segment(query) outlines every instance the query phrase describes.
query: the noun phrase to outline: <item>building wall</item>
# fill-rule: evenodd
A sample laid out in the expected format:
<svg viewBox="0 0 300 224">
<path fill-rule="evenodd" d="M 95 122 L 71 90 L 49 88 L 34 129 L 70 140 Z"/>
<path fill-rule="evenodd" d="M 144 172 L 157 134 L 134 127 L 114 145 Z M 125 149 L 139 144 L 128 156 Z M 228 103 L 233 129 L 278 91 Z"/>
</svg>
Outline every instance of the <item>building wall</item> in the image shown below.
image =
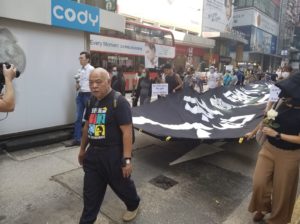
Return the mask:
<svg viewBox="0 0 300 224">
<path fill-rule="evenodd" d="M 201 1 L 188 0 L 182 1 L 176 0 L 150 0 L 152 1 L 144 0 L 118 0 L 118 13 L 127 16 L 127 15 L 136 17 L 141 19 L 145 21 L 148 21 L 162 25 L 177 27 L 177 28 L 190 31 L 192 32 L 201 33 L 202 15 L 203 2 Z"/>
<path fill-rule="evenodd" d="M 266 4 L 273 5 L 275 4 L 271 1 L 265 1 L 263 6 L 256 1 L 249 1 L 247 5 L 244 1 L 237 1 L 237 7 L 234 13 L 233 29 L 245 34 L 245 38 L 248 40 L 248 44 L 244 46 L 244 51 L 243 60 L 247 62 L 260 64 L 264 70 L 268 70 L 272 67 L 276 67 L 274 58 L 277 58 L 276 54 L 277 44 L 279 32 L 279 25 L 278 21 L 266 15 L 263 11 L 267 11 Z M 260 6 L 261 8 L 256 8 Z"/>
<path fill-rule="evenodd" d="M 67 30 L 56 28 L 49 26 L 36 24 L 25 22 L 6 19 L 1 18 L 0 26 L 2 31 L 6 28 L 6 32 L 0 32 L 0 41 L 7 37 L 8 31 L 12 34 L 16 42 L 7 41 L 5 47 L 10 49 L 10 55 L 16 53 L 17 45 L 20 51 L 24 52 L 24 70 L 19 78 L 15 79 L 14 83 L 16 94 L 16 107 L 14 112 L 9 114 L 7 119 L 1 121 L 0 130 L 0 136 L 8 134 L 69 124 L 75 121 L 75 91 L 74 76 L 79 66 L 78 58 L 80 53 L 84 48 L 84 33 L 79 31 Z M 5 52 L 1 52 L 1 58 L 5 58 Z"/>
<path fill-rule="evenodd" d="M 232 0 L 204 0 L 203 3 L 203 13 L 202 32 L 228 32 L 230 31 L 232 27 L 233 13 L 233 9 L 234 9 Z"/>
<path fill-rule="evenodd" d="M 11 0 L 1 0 L 0 15 L 0 61 L 7 61 L 14 64 L 22 73 L 20 77 L 14 81 L 16 93 L 16 107 L 14 113 L 9 113 L 8 118 L 1 121 L 0 130 L 0 136 L 19 132 L 23 132 L 69 124 L 74 122 L 75 116 L 75 96 L 76 98 L 74 75 L 79 67 L 78 57 L 80 52 L 88 48 L 86 35 L 82 30 L 86 31 L 90 28 L 82 21 L 83 26 L 79 27 L 79 20 L 83 20 L 82 16 L 79 18 L 78 13 L 85 14 L 94 12 L 99 17 L 99 23 L 94 23 L 95 30 L 99 33 L 101 27 L 112 29 L 119 31 L 124 32 L 125 28 L 125 20 L 122 16 L 94 7 L 78 4 L 74 1 L 44 0 L 29 0 L 25 1 Z M 63 17 L 65 23 L 68 15 L 64 14 L 66 9 L 70 6 L 69 12 L 76 12 L 75 26 L 70 26 L 70 24 L 61 24 L 58 29 L 58 24 L 54 24 L 54 6 L 59 5 L 68 7 L 61 7 L 60 16 Z M 5 115 L 0 118 L 3 119 Z"/>
</svg>

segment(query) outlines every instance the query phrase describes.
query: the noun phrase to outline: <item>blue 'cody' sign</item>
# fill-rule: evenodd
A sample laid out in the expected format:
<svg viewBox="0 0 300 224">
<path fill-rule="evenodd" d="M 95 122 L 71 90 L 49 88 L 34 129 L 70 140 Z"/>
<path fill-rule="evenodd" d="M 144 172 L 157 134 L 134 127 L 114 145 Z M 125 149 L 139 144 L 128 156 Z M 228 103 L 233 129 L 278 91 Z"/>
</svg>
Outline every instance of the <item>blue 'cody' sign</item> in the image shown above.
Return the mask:
<svg viewBox="0 0 300 224">
<path fill-rule="evenodd" d="M 70 0 L 51 0 L 51 25 L 55 26 L 74 29 L 92 32 L 99 33 L 100 31 L 100 12 L 99 8 L 98 8 L 83 4 L 80 4 Z"/>
</svg>

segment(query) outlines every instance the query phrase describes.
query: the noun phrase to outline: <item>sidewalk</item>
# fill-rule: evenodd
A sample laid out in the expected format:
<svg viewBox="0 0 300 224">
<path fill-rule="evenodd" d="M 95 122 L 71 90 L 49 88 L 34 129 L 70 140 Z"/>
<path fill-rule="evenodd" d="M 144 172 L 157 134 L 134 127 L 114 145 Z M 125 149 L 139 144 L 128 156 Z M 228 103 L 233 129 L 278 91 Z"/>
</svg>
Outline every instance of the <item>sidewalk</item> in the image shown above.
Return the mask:
<svg viewBox="0 0 300 224">
<path fill-rule="evenodd" d="M 246 211 L 251 195 L 252 182 L 251 178 L 258 150 L 255 142 L 249 142 L 241 145 L 234 142 L 224 144 L 220 152 L 201 158 L 197 158 L 196 154 L 202 155 L 203 149 L 192 142 L 163 142 L 138 132 L 134 149 L 134 170 L 133 177 L 142 200 L 140 212 L 136 220 L 130 223 L 139 224 L 240 224 L 251 224 L 251 214 Z M 0 224 L 74 224 L 78 222 L 82 209 L 82 194 L 83 172 L 77 161 L 78 147 L 66 148 L 61 144 L 54 145 L 0 155 Z M 121 217 L 125 207 L 109 188 L 107 192 L 101 211 L 99 224 L 122 224 Z M 298 198 L 294 220 L 299 219 L 298 210 L 300 203 Z M 181 162 L 170 166 L 169 162 L 180 161 L 182 157 Z M 298 224 L 295 220 L 293 224 Z"/>
</svg>

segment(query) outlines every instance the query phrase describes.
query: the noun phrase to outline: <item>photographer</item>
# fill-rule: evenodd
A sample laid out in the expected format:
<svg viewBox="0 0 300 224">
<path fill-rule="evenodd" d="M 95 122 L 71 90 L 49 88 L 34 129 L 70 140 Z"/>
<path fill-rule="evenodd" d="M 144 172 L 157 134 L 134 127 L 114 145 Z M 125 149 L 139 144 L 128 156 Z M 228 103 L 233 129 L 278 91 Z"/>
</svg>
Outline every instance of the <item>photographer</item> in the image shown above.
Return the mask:
<svg viewBox="0 0 300 224">
<path fill-rule="evenodd" d="M 14 111 L 15 103 L 14 89 L 13 87 L 12 80 L 15 78 L 16 74 L 16 69 L 13 64 L 9 69 L 7 69 L 5 64 L 3 64 L 3 73 L 5 81 L 5 92 L 0 98 L 0 112 L 10 112 Z"/>
</svg>

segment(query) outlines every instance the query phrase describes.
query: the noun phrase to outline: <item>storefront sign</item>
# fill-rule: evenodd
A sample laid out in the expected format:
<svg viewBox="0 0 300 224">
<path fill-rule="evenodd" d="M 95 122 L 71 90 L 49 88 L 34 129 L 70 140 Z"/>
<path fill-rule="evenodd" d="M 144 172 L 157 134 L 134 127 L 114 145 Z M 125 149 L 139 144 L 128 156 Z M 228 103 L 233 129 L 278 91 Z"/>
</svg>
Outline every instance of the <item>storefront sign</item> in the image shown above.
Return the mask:
<svg viewBox="0 0 300 224">
<path fill-rule="evenodd" d="M 176 44 L 175 46 L 176 50 L 176 55 L 180 55 L 193 56 L 204 56 L 206 52 L 204 49 L 195 47 L 191 47 L 183 45 Z"/>
<path fill-rule="evenodd" d="M 227 64 L 231 63 L 232 58 L 230 57 L 220 56 L 220 62 L 223 63 L 227 63 Z"/>
<path fill-rule="evenodd" d="M 123 39 L 109 37 L 97 35 L 90 35 L 90 50 L 93 51 L 109 52 L 112 53 L 123 54 L 132 55 L 145 56 L 148 51 L 148 46 L 146 49 L 146 43 L 142 42 Z M 170 46 L 159 45 L 155 44 L 154 49 L 155 47 L 155 55 L 156 57 L 167 58 L 174 58 L 175 56 L 175 48 Z"/>
<path fill-rule="evenodd" d="M 278 36 L 279 28 L 278 22 L 264 15 L 258 11 L 254 9 L 248 9 L 244 10 L 239 10 L 235 11 L 233 19 L 233 27 L 247 26 L 249 25 L 254 26 L 267 32 L 275 36 Z"/>
<path fill-rule="evenodd" d="M 61 27 L 92 32 L 96 32 L 96 33 L 100 32 L 100 12 L 99 8 L 93 7 L 88 5 L 80 4 L 72 1 L 52 0 L 51 3 L 51 25 Z"/>
</svg>

